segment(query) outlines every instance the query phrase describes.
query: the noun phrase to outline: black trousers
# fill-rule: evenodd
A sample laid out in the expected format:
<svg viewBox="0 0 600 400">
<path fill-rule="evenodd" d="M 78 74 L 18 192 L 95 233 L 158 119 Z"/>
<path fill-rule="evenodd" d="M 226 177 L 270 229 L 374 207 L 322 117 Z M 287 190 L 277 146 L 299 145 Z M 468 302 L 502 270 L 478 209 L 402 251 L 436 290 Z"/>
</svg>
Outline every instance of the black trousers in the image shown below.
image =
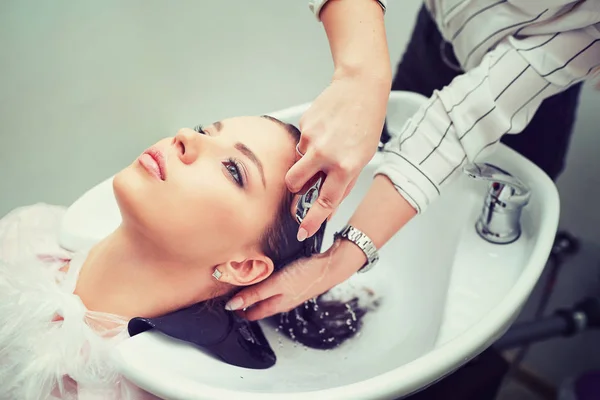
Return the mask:
<svg viewBox="0 0 600 400">
<path fill-rule="evenodd" d="M 580 83 L 561 93 L 547 99 L 543 102 L 528 125 L 519 135 L 504 135 L 501 141 L 533 162 L 548 174 L 554 181 L 564 169 L 566 155 L 575 118 L 581 87 Z M 448 66 L 442 59 L 440 45 L 443 39 L 434 21 L 424 6 L 420 11 L 409 43 L 397 68 L 392 85 L 392 90 L 412 91 L 430 97 L 435 89 L 439 90 L 448 85 L 458 75 L 463 74 Z M 451 45 L 447 43 L 445 56 L 454 66 L 460 66 L 454 55 Z"/>
</svg>

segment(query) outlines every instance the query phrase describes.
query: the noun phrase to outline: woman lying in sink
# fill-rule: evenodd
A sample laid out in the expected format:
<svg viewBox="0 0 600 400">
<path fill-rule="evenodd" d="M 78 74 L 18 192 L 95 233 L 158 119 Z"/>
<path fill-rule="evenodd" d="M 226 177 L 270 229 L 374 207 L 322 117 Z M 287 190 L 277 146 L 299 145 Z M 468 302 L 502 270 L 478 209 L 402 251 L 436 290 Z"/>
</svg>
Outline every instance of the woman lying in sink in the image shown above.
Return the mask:
<svg viewBox="0 0 600 400">
<path fill-rule="evenodd" d="M 237 289 L 255 284 L 291 262 L 319 251 L 321 236 L 302 242 L 297 242 L 298 221 L 293 217 L 294 195 L 287 191 L 283 178 L 296 158 L 295 146 L 301 134 L 294 126 L 265 116 L 233 118 L 202 128 L 180 130 L 176 136 L 162 139 L 114 177 L 113 187 L 123 222 L 114 232 L 88 251 L 74 254 L 59 247 L 57 240 L 58 227 L 65 208 L 41 204 L 17 209 L 0 220 L 0 398 L 37 400 L 51 398 L 67 399 L 86 398 L 134 399 L 150 397 L 120 377 L 110 364 L 109 350 L 128 336 L 127 324 L 134 317 L 153 318 L 166 315 L 212 299 L 222 300 L 221 304 L 205 305 L 219 311 Z M 362 311 L 349 311 L 331 302 L 322 304 L 321 309 L 329 307 L 333 312 L 324 318 L 314 318 L 306 335 L 300 329 L 291 333 L 300 341 L 315 346 L 314 334 L 326 330 L 339 344 L 357 331 Z M 350 327 L 346 325 L 347 311 L 358 317 Z M 308 320 L 308 308 L 303 306 L 298 308 Z"/>
</svg>

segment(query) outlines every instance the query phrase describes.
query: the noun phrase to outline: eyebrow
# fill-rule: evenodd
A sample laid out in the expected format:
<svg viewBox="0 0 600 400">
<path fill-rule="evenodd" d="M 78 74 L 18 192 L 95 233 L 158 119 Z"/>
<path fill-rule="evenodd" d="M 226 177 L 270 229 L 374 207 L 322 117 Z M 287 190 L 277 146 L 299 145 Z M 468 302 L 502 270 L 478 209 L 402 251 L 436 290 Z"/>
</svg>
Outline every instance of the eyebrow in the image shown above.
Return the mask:
<svg viewBox="0 0 600 400">
<path fill-rule="evenodd" d="M 261 162 L 257 157 L 254 152 L 242 143 L 238 142 L 233 146 L 255 164 L 259 171 L 262 179 L 263 186 L 266 188 L 266 184 L 263 166 Z"/>
<path fill-rule="evenodd" d="M 219 132 L 220 132 L 222 128 L 223 125 L 222 122 L 218 121 L 216 123 L 215 121 L 212 125 L 218 133 Z"/>
</svg>

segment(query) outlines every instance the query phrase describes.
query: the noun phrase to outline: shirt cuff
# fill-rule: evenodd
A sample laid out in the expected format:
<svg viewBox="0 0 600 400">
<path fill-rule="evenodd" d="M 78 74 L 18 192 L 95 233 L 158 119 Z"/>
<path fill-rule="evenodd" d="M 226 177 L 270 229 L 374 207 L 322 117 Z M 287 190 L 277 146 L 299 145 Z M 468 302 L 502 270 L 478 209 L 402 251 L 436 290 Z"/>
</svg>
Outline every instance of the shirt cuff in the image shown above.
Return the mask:
<svg viewBox="0 0 600 400">
<path fill-rule="evenodd" d="M 413 164 L 410 160 L 403 158 L 397 153 L 386 151 L 383 156 L 383 160 L 374 172 L 374 176 L 383 175 L 387 177 L 392 183 L 398 192 L 416 211 L 419 214 L 423 213 L 431 203 L 432 203 L 439 197 L 440 193 L 436 185 Z"/>
<path fill-rule="evenodd" d="M 327 2 L 329 0 L 309 0 L 309 8 L 314 15 L 316 19 L 320 22 L 321 21 L 320 17 L 320 13 L 322 9 Z M 381 7 L 384 13 L 385 14 L 387 6 L 387 0 L 372 0 L 377 2 Z"/>
</svg>

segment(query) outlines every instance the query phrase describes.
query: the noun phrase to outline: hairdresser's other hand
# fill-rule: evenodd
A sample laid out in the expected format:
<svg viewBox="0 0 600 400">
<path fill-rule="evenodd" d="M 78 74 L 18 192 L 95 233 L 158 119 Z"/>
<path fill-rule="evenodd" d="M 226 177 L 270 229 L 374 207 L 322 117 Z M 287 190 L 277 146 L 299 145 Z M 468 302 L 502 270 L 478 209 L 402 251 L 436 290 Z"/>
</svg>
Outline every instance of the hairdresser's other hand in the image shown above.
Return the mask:
<svg viewBox="0 0 600 400">
<path fill-rule="evenodd" d="M 299 232 L 299 240 L 314 235 L 324 221 L 333 213 L 352 188 L 360 172 L 376 152 L 384 122 L 390 87 L 387 79 L 367 74 L 363 75 L 338 75 L 315 101 L 302 117 L 299 126 L 302 133 L 298 148 L 304 155 L 291 168 L 285 177 L 288 188 L 295 193 L 301 190 L 308 180 L 320 171 L 327 175 L 318 198 L 301 224 Z"/>
<path fill-rule="evenodd" d="M 247 308 L 247 311 L 239 311 L 242 316 L 250 320 L 259 320 L 283 312 L 289 311 L 308 300 L 317 297 L 348 278 L 364 265 L 366 258 L 360 249 L 352 243 L 347 241 L 337 241 L 327 252 L 307 258 L 300 259 L 277 272 L 263 282 L 247 288 L 238 293 L 228 304 L 228 309 L 239 310 Z"/>
</svg>

